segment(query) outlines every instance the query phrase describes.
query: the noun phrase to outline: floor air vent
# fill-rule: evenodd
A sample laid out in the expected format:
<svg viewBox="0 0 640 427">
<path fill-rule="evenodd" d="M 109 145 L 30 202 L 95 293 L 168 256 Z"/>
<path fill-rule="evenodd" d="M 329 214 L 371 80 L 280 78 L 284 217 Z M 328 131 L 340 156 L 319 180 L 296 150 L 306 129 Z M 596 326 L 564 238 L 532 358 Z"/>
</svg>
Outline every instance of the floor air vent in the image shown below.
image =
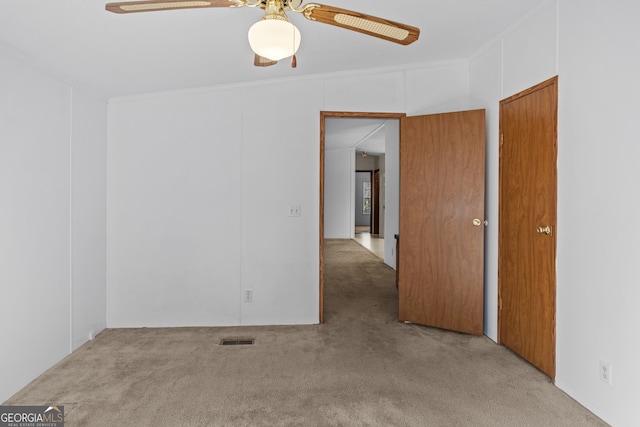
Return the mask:
<svg viewBox="0 0 640 427">
<path fill-rule="evenodd" d="M 256 342 L 254 338 L 224 338 L 220 340 L 220 345 L 252 345 Z"/>
</svg>

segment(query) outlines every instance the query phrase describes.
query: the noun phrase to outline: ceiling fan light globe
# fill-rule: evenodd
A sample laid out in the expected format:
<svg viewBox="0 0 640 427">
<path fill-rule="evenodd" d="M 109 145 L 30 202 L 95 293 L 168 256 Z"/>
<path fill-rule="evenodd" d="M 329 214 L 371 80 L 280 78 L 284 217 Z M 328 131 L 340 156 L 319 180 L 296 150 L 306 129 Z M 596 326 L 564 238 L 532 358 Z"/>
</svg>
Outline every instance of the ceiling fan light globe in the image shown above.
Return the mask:
<svg viewBox="0 0 640 427">
<path fill-rule="evenodd" d="M 288 21 L 270 19 L 259 21 L 251 26 L 248 33 L 249 44 L 254 52 L 260 56 L 275 61 L 294 55 L 300 46 L 301 36 L 297 27 Z"/>
</svg>

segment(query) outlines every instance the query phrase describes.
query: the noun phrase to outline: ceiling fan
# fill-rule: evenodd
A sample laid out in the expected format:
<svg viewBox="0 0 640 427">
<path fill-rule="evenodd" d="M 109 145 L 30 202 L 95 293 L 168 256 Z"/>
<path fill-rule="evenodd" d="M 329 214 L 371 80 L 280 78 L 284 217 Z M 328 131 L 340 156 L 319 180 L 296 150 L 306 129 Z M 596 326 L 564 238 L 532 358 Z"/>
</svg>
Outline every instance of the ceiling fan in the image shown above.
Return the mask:
<svg viewBox="0 0 640 427">
<path fill-rule="evenodd" d="M 301 38 L 299 30 L 289 20 L 285 14 L 285 10 L 300 13 L 309 20 L 336 26 L 403 45 L 407 45 L 417 40 L 420 32 L 418 28 L 377 17 L 335 7 L 315 3 L 301 4 L 303 0 L 146 0 L 110 3 L 106 4 L 106 10 L 115 13 L 132 13 L 165 10 L 228 7 L 236 8 L 243 7 L 253 7 L 265 10 L 265 16 L 250 28 L 248 36 L 251 47 L 255 54 L 254 66 L 268 66 L 276 64 L 279 60 L 288 57 L 292 57 L 292 67 L 296 66 L 295 54 L 299 47 Z"/>
</svg>

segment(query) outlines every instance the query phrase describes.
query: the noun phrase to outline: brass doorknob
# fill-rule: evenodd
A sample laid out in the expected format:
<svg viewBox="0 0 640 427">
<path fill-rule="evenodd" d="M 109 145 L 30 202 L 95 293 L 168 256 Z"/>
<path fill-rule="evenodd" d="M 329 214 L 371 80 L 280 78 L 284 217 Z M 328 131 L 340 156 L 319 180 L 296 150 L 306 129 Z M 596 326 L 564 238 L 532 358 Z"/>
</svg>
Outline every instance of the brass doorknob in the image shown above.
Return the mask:
<svg viewBox="0 0 640 427">
<path fill-rule="evenodd" d="M 548 225 L 547 225 L 543 227 L 541 226 L 537 227 L 537 233 L 550 235 L 552 234 L 552 230 L 550 226 Z"/>
<path fill-rule="evenodd" d="M 473 225 L 477 227 L 481 225 L 482 223 L 482 221 L 478 218 L 474 218 L 472 222 Z"/>
</svg>

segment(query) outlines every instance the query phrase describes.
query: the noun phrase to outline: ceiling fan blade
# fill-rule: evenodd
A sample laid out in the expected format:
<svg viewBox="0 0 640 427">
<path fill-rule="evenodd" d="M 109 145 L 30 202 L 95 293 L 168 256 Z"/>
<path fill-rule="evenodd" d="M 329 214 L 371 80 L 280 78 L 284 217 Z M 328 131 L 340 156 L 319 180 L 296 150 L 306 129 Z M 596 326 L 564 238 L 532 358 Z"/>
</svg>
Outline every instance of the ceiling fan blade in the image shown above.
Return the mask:
<svg viewBox="0 0 640 427">
<path fill-rule="evenodd" d="M 274 61 L 270 59 L 255 54 L 254 59 L 254 66 L 260 67 L 264 67 L 271 66 L 277 64 L 278 61 Z"/>
<path fill-rule="evenodd" d="M 412 43 L 418 39 L 420 32 L 418 28 L 388 20 L 344 9 L 312 3 L 303 8 L 303 13 L 306 18 L 315 21 L 340 27 L 383 39 L 404 45 Z"/>
<path fill-rule="evenodd" d="M 105 10 L 115 13 L 128 13 L 143 12 L 163 10 L 186 9 L 199 8 L 226 7 L 240 7 L 244 5 L 244 0 L 147 0 L 145 1 L 134 1 L 110 3 L 106 4 Z"/>
</svg>

